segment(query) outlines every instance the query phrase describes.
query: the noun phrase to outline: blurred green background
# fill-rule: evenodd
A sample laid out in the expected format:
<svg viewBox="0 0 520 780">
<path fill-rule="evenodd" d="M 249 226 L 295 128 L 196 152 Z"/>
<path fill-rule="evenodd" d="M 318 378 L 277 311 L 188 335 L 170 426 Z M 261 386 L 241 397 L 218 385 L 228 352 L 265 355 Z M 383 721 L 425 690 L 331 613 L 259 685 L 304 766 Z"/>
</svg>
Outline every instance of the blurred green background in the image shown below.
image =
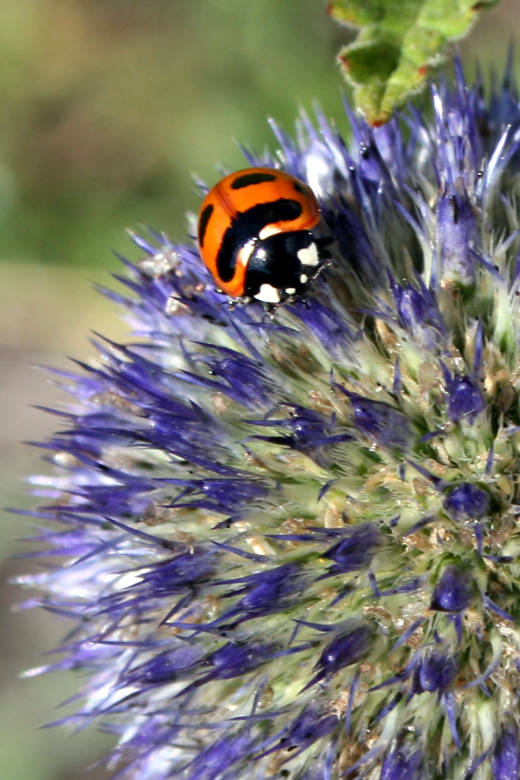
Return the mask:
<svg viewBox="0 0 520 780">
<path fill-rule="evenodd" d="M 186 239 L 186 211 L 196 211 L 199 202 L 192 178 L 193 172 L 210 183 L 218 178 L 218 165 L 239 168 L 245 163 L 235 139 L 257 150 L 276 147 L 265 118 L 273 116 L 290 131 L 300 105 L 310 111 L 315 98 L 347 133 L 340 97 L 342 83 L 334 55 L 349 36 L 326 16 L 321 0 L 6 0 L 0 6 L 0 409 L 0 506 L 31 506 L 21 476 L 44 471 L 37 452 L 18 443 L 23 440 L 40 440 L 51 433 L 56 422 L 29 404 L 57 405 L 66 399 L 33 364 L 67 365 L 66 355 L 87 358 L 93 354 L 87 339 L 91 328 L 117 339 L 125 333 L 110 303 L 89 289 L 90 280 L 110 284 L 109 272 L 119 268 L 111 249 L 137 257 L 123 230 L 149 224 L 180 241 Z M 38 730 L 39 726 L 60 715 L 57 705 L 78 687 L 80 680 L 60 675 L 18 680 L 19 673 L 44 662 L 40 653 L 53 647 L 67 628 L 41 612 L 11 612 L 25 594 L 5 581 L 31 566 L 11 558 L 25 549 L 16 539 L 32 533 L 27 521 L 5 514 L 0 525 L 0 687 L 0 780 L 103 780 L 111 775 L 101 767 L 87 767 L 106 752 L 110 740 L 93 732 L 70 736 L 62 729 Z M 520 33 L 520 0 L 506 0 L 484 17 L 461 48 L 467 74 L 473 73 L 477 56 L 487 74 L 491 63 L 501 72 L 510 40 Z"/>
</svg>

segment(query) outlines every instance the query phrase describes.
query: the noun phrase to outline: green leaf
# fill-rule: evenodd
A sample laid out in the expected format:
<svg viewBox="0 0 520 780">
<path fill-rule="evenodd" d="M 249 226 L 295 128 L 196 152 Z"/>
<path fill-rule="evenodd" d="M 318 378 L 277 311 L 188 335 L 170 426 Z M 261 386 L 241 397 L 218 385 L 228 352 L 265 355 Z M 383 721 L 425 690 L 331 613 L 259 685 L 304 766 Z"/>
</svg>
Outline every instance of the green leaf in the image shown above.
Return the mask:
<svg viewBox="0 0 520 780">
<path fill-rule="evenodd" d="M 421 90 L 425 84 L 430 70 L 441 62 L 448 42 L 464 37 L 478 17 L 478 11 L 495 6 L 498 0 L 333 0 L 328 7 L 329 13 L 341 23 L 361 29 L 356 41 L 340 50 L 339 59 L 347 79 L 353 86 L 356 105 L 365 115 L 370 124 L 377 126 L 387 122 L 395 109 L 401 107 L 411 95 Z"/>
</svg>

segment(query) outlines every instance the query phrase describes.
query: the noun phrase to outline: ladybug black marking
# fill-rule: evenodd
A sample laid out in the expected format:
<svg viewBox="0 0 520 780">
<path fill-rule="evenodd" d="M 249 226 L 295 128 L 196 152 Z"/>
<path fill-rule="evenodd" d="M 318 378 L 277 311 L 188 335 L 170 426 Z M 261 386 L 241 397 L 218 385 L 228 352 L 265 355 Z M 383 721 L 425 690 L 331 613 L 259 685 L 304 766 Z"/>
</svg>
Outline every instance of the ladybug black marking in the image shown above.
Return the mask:
<svg viewBox="0 0 520 780">
<path fill-rule="evenodd" d="M 254 206 L 246 212 L 239 213 L 224 235 L 218 255 L 216 264 L 219 277 L 223 282 L 228 282 L 233 278 L 238 254 L 248 242 L 255 240 L 259 235 L 264 227 L 276 220 L 282 219 L 288 221 L 296 220 L 300 216 L 302 209 L 301 205 L 295 201 L 281 199 L 272 203 L 260 204 Z"/>
<path fill-rule="evenodd" d="M 275 180 L 276 176 L 274 174 L 255 171 L 253 171 L 236 177 L 231 183 L 231 189 L 235 190 L 254 185 Z"/>
<path fill-rule="evenodd" d="M 209 221 L 214 210 L 214 206 L 210 204 L 201 212 L 199 219 L 198 230 L 198 240 L 201 247 L 203 246 L 205 236 Z"/>
</svg>

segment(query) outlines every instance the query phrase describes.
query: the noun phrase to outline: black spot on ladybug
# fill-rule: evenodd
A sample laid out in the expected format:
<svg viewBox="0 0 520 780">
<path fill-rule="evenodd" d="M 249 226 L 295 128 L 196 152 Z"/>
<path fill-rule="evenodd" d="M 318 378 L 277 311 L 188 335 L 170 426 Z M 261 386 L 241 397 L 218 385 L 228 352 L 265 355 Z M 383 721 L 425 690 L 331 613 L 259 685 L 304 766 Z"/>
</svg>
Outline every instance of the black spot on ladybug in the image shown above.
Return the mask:
<svg viewBox="0 0 520 780">
<path fill-rule="evenodd" d="M 298 181 L 296 179 L 293 183 L 293 187 L 295 191 L 303 195 L 308 197 L 309 195 L 309 189 Z"/>
<path fill-rule="evenodd" d="M 199 221 L 198 240 L 201 247 L 203 246 L 205 236 L 209 221 L 214 210 L 214 206 L 210 204 L 206 206 L 200 216 Z"/>
<path fill-rule="evenodd" d="M 231 189 L 235 190 L 266 182 L 276 181 L 276 174 L 271 174 L 263 172 L 253 172 L 252 173 L 248 173 L 236 177 L 231 183 Z"/>
<path fill-rule="evenodd" d="M 276 222 L 296 220 L 301 214 L 303 209 L 299 202 L 288 199 L 280 199 L 269 203 L 258 204 L 244 212 L 239 212 L 230 227 L 226 230 L 218 253 L 216 266 L 220 279 L 224 282 L 228 282 L 233 279 L 238 254 L 244 246 L 252 240 L 256 240 L 263 228 Z"/>
</svg>

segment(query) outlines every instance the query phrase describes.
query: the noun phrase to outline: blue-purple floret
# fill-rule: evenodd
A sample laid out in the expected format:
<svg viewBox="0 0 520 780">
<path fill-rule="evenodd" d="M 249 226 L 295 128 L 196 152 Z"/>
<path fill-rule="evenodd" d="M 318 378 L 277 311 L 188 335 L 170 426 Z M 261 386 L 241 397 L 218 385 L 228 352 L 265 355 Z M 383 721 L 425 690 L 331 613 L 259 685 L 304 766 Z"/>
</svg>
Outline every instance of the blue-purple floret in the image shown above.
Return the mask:
<svg viewBox="0 0 520 780">
<path fill-rule="evenodd" d="M 194 759 L 184 767 L 183 775 L 190 780 L 213 780 L 218 777 L 224 780 L 232 780 L 235 776 L 236 769 L 234 769 L 236 762 L 241 760 L 251 752 L 252 742 L 250 734 L 246 732 L 240 732 L 235 735 L 226 736 L 215 741 L 196 755 Z"/>
<path fill-rule="evenodd" d="M 128 345 L 98 340 L 99 362 L 53 373 L 56 383 L 73 394 L 74 404 L 56 413 L 64 428 L 40 447 L 57 467 L 57 476 L 33 480 L 45 507 L 25 513 L 42 526 L 35 558 L 51 557 L 53 563 L 32 579 L 48 593 L 38 603 L 75 623 L 51 669 L 77 668 L 90 674 L 74 724 L 100 721 L 121 738 L 112 756 L 120 761 L 121 779 L 158 780 L 336 780 L 369 776 L 383 780 L 472 777 L 481 766 L 497 780 L 519 780 L 517 605 L 518 407 L 518 242 L 510 193 L 499 193 L 497 184 L 520 174 L 520 108 L 513 88 L 495 91 L 488 106 L 478 86 L 468 90 L 459 71 L 454 89 L 433 90 L 434 124 L 413 112 L 373 130 L 347 108 L 353 137 L 349 145 L 318 111 L 316 127 L 303 113 L 297 143 L 274 125 L 280 150 L 276 157 L 246 154 L 248 165 L 278 165 L 309 182 L 319 198 L 323 218 L 317 235 L 333 238 L 331 262 L 312 283 L 307 296 L 268 315 L 258 303 L 231 305 L 217 290 L 194 245 L 175 245 L 162 235 L 134 239 L 145 255 L 135 264 L 124 260 L 126 293 L 104 291 L 123 309 L 136 334 Z"/>
<path fill-rule="evenodd" d="M 316 673 L 312 680 L 312 685 L 328 679 L 339 670 L 360 661 L 366 656 L 372 636 L 371 627 L 364 625 L 349 624 L 339 628 L 335 634 L 322 651 L 315 668 Z"/>
<path fill-rule="evenodd" d="M 218 569 L 217 552 L 213 550 L 196 549 L 176 555 L 170 559 L 166 559 L 156 564 L 141 575 L 142 586 L 140 589 L 157 598 L 167 597 L 177 593 L 191 589 L 208 581 L 213 577 Z"/>
<path fill-rule="evenodd" d="M 382 766 L 380 780 L 418 780 L 422 777 L 421 766 L 423 759 L 421 748 L 413 745 L 401 739 L 398 744 L 393 747 L 386 754 Z"/>
<path fill-rule="evenodd" d="M 278 444 L 305 453 L 320 463 L 326 464 L 333 456 L 332 446 L 352 439 L 352 433 L 347 430 L 342 431 L 334 417 L 329 417 L 304 407 L 291 407 L 289 417 L 259 420 L 248 420 L 248 423 L 259 427 L 278 428 L 284 432 L 280 435 L 255 435 L 254 438 L 274 444 Z"/>
<path fill-rule="evenodd" d="M 278 744 L 286 750 L 293 750 L 296 748 L 304 748 L 310 745 L 314 742 L 331 733 L 338 725 L 338 717 L 334 715 L 329 715 L 320 710 L 316 705 L 312 704 L 302 710 L 294 720 L 284 732 Z"/>
<path fill-rule="evenodd" d="M 451 420 L 455 421 L 461 419 L 465 419 L 472 423 L 477 415 L 486 408 L 485 401 L 477 382 L 473 377 L 466 376 L 449 379 L 447 383 L 447 391 L 449 396 L 448 409 L 448 413 Z"/>
<path fill-rule="evenodd" d="M 470 573 L 466 570 L 454 565 L 450 565 L 445 568 L 434 587 L 430 608 L 435 610 L 449 612 L 459 612 L 469 607 L 474 598 L 475 586 Z"/>
<path fill-rule="evenodd" d="M 350 393 L 349 397 L 351 401 L 353 412 L 353 421 L 358 430 L 368 438 L 373 440 L 381 447 L 392 450 L 406 451 L 410 444 L 412 433 L 410 423 L 406 416 L 387 403 L 366 398 L 354 393 Z"/>
<path fill-rule="evenodd" d="M 445 332 L 446 328 L 433 291 L 427 288 L 419 277 L 415 285 L 410 283 L 398 284 L 392 280 L 392 291 L 400 324 L 413 336 L 414 340 L 426 349 L 434 349 L 445 340 L 446 336 Z"/>
<path fill-rule="evenodd" d="M 335 544 L 324 553 L 324 557 L 334 561 L 328 571 L 328 575 L 342 574 L 368 568 L 376 552 L 383 540 L 379 527 L 374 523 L 367 523 L 347 530 L 345 537 Z"/>
<path fill-rule="evenodd" d="M 466 191 L 458 186 L 450 175 L 442 183 L 443 191 L 437 205 L 437 225 L 436 244 L 440 257 L 440 264 L 444 275 L 451 279 L 455 279 L 466 285 L 470 285 L 475 282 L 476 267 L 475 258 L 473 253 L 480 249 L 480 240 L 478 227 L 473 204 Z M 463 154 L 463 142 L 459 145 L 461 157 Z M 461 159 L 460 163 L 462 168 L 463 163 Z"/>
<path fill-rule="evenodd" d="M 254 645 L 250 641 L 242 644 L 235 642 L 228 642 L 208 657 L 205 663 L 212 667 L 212 671 L 205 676 L 204 680 L 205 682 L 215 678 L 227 679 L 241 675 L 256 668 L 262 663 L 267 661 L 274 653 L 274 649 L 268 645 Z"/>
<path fill-rule="evenodd" d="M 431 692 L 438 691 L 442 692 L 450 687 L 454 681 L 458 670 L 458 664 L 455 658 L 448 653 L 443 649 L 435 649 L 425 653 L 416 669 L 415 669 L 412 689 L 414 693 Z"/>
<path fill-rule="evenodd" d="M 459 484 L 454 487 L 449 489 L 443 503 L 443 507 L 446 512 L 454 521 L 459 522 L 476 521 L 482 519 L 488 515 L 490 507 L 490 495 L 486 490 L 474 484 L 465 482 Z"/>
<path fill-rule="evenodd" d="M 293 603 L 300 601 L 306 589 L 306 579 L 300 567 L 294 564 L 286 564 L 279 567 L 266 570 L 237 580 L 231 581 L 230 585 L 239 585 L 225 591 L 222 597 L 227 598 L 241 596 L 232 608 L 223 611 L 216 622 L 221 623 L 231 624 L 245 620 L 250 620 L 285 610 Z"/>
<path fill-rule="evenodd" d="M 125 684 L 131 685 L 135 684 L 144 685 L 161 685 L 165 683 L 183 679 L 192 674 L 194 669 L 200 665 L 204 656 L 204 652 L 201 646 L 185 644 L 181 644 L 172 650 L 164 653 L 158 653 L 150 660 L 128 673 L 124 679 Z"/>
</svg>

